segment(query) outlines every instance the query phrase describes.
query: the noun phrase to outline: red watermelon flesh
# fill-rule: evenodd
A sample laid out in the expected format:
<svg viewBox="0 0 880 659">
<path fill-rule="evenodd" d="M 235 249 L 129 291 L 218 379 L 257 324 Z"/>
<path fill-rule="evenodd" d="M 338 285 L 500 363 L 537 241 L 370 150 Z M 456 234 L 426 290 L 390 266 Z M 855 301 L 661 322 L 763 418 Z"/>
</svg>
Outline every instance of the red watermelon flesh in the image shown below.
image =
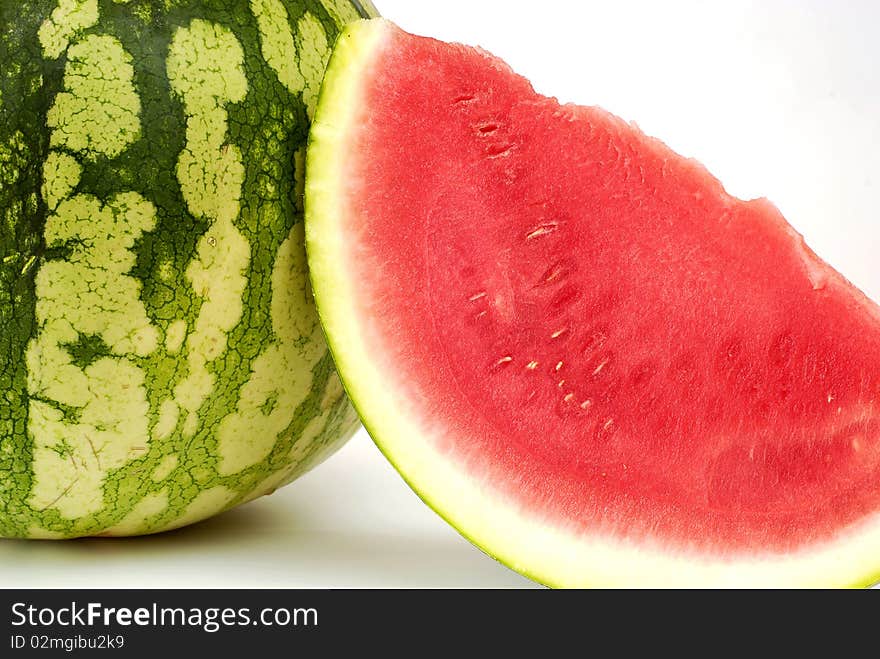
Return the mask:
<svg viewBox="0 0 880 659">
<path fill-rule="evenodd" d="M 483 51 L 406 34 L 383 20 L 353 26 L 337 46 L 313 129 L 307 190 L 309 254 L 318 304 L 343 380 L 376 442 L 425 500 L 488 552 L 542 581 L 559 585 L 622 584 L 650 573 L 662 583 L 732 583 L 853 583 L 869 580 L 880 568 L 880 308 L 815 255 L 769 201 L 735 199 L 701 166 L 600 108 L 564 105 L 535 93 L 529 82 Z"/>
</svg>

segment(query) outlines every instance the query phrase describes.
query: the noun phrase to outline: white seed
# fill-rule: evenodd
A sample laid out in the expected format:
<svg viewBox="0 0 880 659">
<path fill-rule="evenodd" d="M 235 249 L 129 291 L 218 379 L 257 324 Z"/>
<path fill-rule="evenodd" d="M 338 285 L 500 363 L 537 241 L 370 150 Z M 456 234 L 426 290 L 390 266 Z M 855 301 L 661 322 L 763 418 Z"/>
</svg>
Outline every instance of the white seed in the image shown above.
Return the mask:
<svg viewBox="0 0 880 659">
<path fill-rule="evenodd" d="M 557 229 L 558 225 L 555 223 L 547 223 L 539 226 L 531 232 L 526 236 L 526 240 L 531 240 L 538 237 L 551 233 Z"/>
</svg>

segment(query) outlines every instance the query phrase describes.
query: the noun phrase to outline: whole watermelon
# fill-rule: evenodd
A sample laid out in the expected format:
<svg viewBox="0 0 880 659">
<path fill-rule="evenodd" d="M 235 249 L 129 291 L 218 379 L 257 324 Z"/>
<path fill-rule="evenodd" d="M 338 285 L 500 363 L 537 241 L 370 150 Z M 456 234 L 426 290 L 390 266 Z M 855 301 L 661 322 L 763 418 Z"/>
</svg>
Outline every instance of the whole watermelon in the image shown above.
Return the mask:
<svg viewBox="0 0 880 659">
<path fill-rule="evenodd" d="M 0 3 L 0 441 L 0 536 L 56 538 L 152 533 L 189 524 L 276 489 L 315 465 L 350 436 L 357 422 L 336 376 L 316 317 L 307 280 L 302 223 L 302 193 L 305 142 L 323 71 L 340 26 L 375 11 L 369 3 L 338 0 L 28 0 Z"/>
</svg>

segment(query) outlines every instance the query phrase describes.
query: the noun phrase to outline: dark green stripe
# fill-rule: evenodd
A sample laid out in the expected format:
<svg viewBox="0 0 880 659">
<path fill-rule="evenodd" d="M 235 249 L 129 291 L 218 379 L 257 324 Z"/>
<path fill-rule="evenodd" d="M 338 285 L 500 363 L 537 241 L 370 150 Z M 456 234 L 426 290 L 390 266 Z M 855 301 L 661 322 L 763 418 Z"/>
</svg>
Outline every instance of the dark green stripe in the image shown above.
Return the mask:
<svg viewBox="0 0 880 659">
<path fill-rule="evenodd" d="M 363 1 L 355 0 L 351 0 L 353 5 L 363 18 L 368 18 L 375 17 L 379 15 L 377 10 L 369 0 Z"/>
<path fill-rule="evenodd" d="M 28 266 L 43 249 L 42 239 L 46 210 L 41 198 L 42 164 L 48 150 L 48 134 L 43 125 L 47 104 L 41 79 L 43 72 L 41 51 L 36 36 L 37 29 L 52 2 L 35 0 L 26 3 L 0 2 L 0 535 L 20 535 L 26 532 L 28 523 L 24 498 L 31 485 L 31 446 L 26 434 L 28 406 L 24 353 L 30 337 L 34 332 L 34 279 L 37 268 Z"/>
</svg>

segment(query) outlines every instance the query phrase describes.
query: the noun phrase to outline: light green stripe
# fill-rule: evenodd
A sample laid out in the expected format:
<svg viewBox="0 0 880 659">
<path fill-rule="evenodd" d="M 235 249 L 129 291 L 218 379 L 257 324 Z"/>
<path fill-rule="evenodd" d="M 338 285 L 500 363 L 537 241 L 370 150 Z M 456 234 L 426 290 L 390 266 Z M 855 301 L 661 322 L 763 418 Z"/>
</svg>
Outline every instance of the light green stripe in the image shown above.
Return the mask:
<svg viewBox="0 0 880 659">
<path fill-rule="evenodd" d="M 138 139 L 140 132 L 140 101 L 133 85 L 134 72 L 130 57 L 116 38 L 104 35 L 90 35 L 69 48 L 64 80 L 65 91 L 58 94 L 47 116 L 47 124 L 52 130 L 50 142 L 54 148 L 62 147 L 83 154 L 91 159 L 101 156 L 116 157 L 128 146 Z"/>
<path fill-rule="evenodd" d="M 259 29 L 262 55 L 266 61 L 275 72 L 279 80 L 291 93 L 296 94 L 302 91 L 307 82 L 297 67 L 297 51 L 290 25 L 288 13 L 283 3 L 279 0 L 250 0 L 251 9 L 257 20 Z"/>
<path fill-rule="evenodd" d="M 227 335 L 241 320 L 243 309 L 243 294 L 248 281 L 245 274 L 250 258 L 250 246 L 233 222 L 239 215 L 244 169 L 239 148 L 226 142 L 228 126 L 227 104 L 244 101 L 248 86 L 243 67 L 243 52 L 235 36 L 223 26 L 196 19 L 189 26 L 176 30 L 169 52 L 167 69 L 172 88 L 182 98 L 187 116 L 186 146 L 178 161 L 177 175 L 183 195 L 192 214 L 209 222 L 208 230 L 198 243 L 196 256 L 185 273 L 195 292 L 202 300 L 200 311 L 186 343 L 189 374 L 174 388 L 175 401 L 187 412 L 184 422 L 184 433 L 191 437 L 198 428 L 198 411 L 214 389 L 215 379 L 207 366 L 222 355 L 227 346 Z"/>
<path fill-rule="evenodd" d="M 98 0 L 59 0 L 58 5 L 51 15 L 41 26 L 39 30 L 39 40 L 42 46 L 44 56 L 50 59 L 56 59 L 66 50 L 71 40 L 85 29 L 95 25 L 99 18 Z"/>
</svg>

